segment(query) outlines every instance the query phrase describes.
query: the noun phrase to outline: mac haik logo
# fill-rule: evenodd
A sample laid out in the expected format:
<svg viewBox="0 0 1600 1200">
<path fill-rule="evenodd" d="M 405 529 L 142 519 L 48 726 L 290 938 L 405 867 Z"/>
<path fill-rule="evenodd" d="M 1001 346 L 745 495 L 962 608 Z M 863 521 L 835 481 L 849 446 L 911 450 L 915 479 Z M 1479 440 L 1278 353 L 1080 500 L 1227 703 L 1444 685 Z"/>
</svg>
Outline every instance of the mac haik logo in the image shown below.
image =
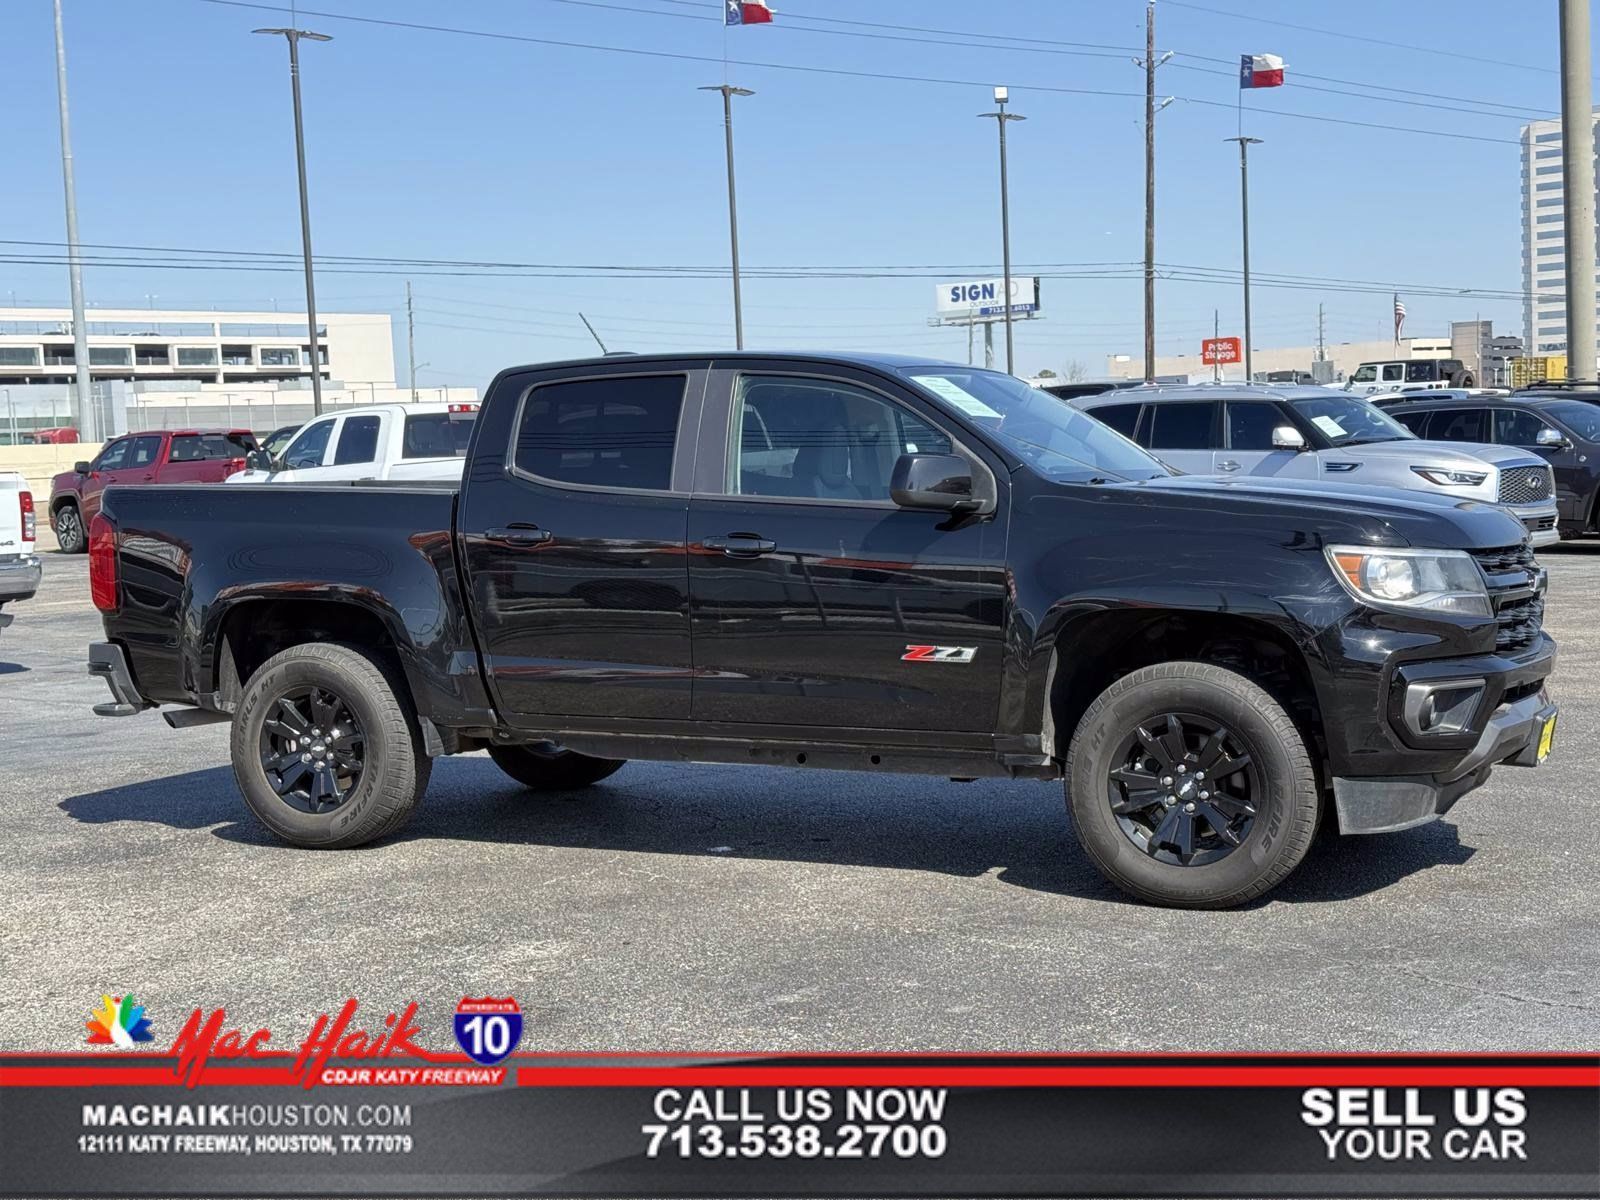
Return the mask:
<svg viewBox="0 0 1600 1200">
<path fill-rule="evenodd" d="M 907 645 L 901 661 L 916 662 L 941 662 L 970 664 L 975 657 L 976 647 L 925 645 Z"/>
<path fill-rule="evenodd" d="M 520 1042 L 523 1026 L 522 1015 L 514 998 L 499 999 L 488 997 L 477 999 L 465 996 L 458 1004 L 454 1017 L 454 1032 L 457 1041 L 468 1056 L 481 1065 L 492 1066 L 506 1059 Z"/>
<path fill-rule="evenodd" d="M 374 1032 L 354 1024 L 359 1003 L 353 998 L 347 999 L 335 1017 L 325 1012 L 318 1015 L 308 1036 L 300 1043 L 288 1068 L 292 1079 L 309 1089 L 322 1080 L 331 1060 L 426 1059 L 426 1054 L 412 1039 L 421 1032 L 415 1020 L 419 1006 L 413 1001 L 401 1013 L 389 1012 Z M 197 1085 L 211 1060 L 267 1059 L 285 1057 L 290 1053 L 267 1048 L 273 1036 L 265 1026 L 251 1031 L 228 1023 L 226 1009 L 194 1010 L 175 1039 L 170 1052 L 176 1057 L 174 1076 L 191 1087 Z"/>
<path fill-rule="evenodd" d="M 131 995 L 116 996 L 102 995 L 102 1008 L 93 1012 L 86 1024 L 88 1032 L 87 1043 L 94 1045 L 113 1045 L 121 1049 L 132 1049 L 136 1044 L 151 1042 L 154 1036 L 143 1006 L 137 1004 Z"/>
</svg>

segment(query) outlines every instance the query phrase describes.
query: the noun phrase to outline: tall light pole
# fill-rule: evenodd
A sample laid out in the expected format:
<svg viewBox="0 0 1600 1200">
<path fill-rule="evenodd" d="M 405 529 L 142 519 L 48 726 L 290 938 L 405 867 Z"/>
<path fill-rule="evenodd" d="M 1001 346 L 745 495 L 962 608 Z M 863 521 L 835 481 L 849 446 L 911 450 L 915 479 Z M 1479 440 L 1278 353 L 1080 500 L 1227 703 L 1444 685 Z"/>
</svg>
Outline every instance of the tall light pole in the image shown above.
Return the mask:
<svg viewBox="0 0 1600 1200">
<path fill-rule="evenodd" d="M 1224 140 L 1238 142 L 1240 150 L 1242 242 L 1242 261 L 1245 383 L 1253 382 L 1251 327 L 1248 199 L 1248 145 L 1261 144 L 1262 139 L 1239 136 Z"/>
<path fill-rule="evenodd" d="M 89 355 L 77 218 L 73 158 L 71 146 L 65 52 L 61 0 L 53 0 L 61 153 L 66 217 L 77 401 L 80 437 L 87 442 L 100 440 L 99 421 L 93 400 L 89 364 Z"/>
<path fill-rule="evenodd" d="M 1157 112 L 1172 102 L 1171 96 L 1158 105 L 1155 98 L 1156 69 L 1174 56 L 1170 50 L 1158 58 L 1155 54 L 1155 0 L 1147 0 L 1147 33 L 1145 58 L 1135 61 L 1144 68 L 1146 85 L 1145 126 L 1145 225 L 1144 248 L 1144 318 L 1145 382 L 1155 382 L 1155 145 L 1154 120 Z"/>
<path fill-rule="evenodd" d="M 1590 381 L 1596 378 L 1596 223 L 1590 34 L 1590 0 L 1560 0 L 1565 251 L 1568 377 Z"/>
<path fill-rule="evenodd" d="M 311 237 L 306 174 L 298 50 L 298 43 L 301 38 L 322 42 L 332 41 L 331 35 L 290 28 L 265 28 L 253 30 L 256 34 L 283 35 L 288 42 L 295 132 L 300 211 L 306 293 L 314 416 L 322 413 L 322 395 L 320 373 L 321 362 L 315 301 Z"/>
<path fill-rule="evenodd" d="M 744 346 L 735 177 L 732 108 L 731 101 L 734 96 L 746 97 L 756 94 L 751 90 L 726 84 L 702 87 L 698 90 L 720 92 L 723 98 L 725 133 L 726 160 L 734 318 L 737 349 L 742 350 Z"/>
<path fill-rule="evenodd" d="M 1008 101 L 1008 87 L 996 86 L 993 93 L 997 112 L 978 114 L 979 118 L 992 118 L 997 120 L 999 150 L 1004 291 L 1004 316 L 1007 372 L 1014 375 L 1014 349 L 1012 308 L 1007 151 L 1007 122 L 1026 120 L 1022 115 L 1007 112 L 1005 107 Z"/>
</svg>

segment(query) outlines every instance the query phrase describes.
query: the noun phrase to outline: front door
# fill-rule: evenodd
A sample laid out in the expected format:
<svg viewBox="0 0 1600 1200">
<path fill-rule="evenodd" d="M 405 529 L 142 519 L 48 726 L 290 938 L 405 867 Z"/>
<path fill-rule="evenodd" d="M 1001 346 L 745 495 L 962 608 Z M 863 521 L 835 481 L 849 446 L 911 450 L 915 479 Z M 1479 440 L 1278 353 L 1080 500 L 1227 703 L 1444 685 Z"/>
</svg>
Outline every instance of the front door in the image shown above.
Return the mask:
<svg viewBox="0 0 1600 1200">
<path fill-rule="evenodd" d="M 614 369 L 587 367 L 507 378 L 481 417 L 457 526 L 491 694 L 508 724 L 537 731 L 550 724 L 540 714 L 589 718 L 686 719 L 689 713 L 692 669 L 684 540 L 690 475 L 704 371 L 628 369 L 621 363 Z"/>
<path fill-rule="evenodd" d="M 693 715 L 698 722 L 826 727 L 834 731 L 900 729 L 991 733 L 995 729 L 1009 597 L 1005 559 L 1008 493 L 1003 478 L 968 447 L 959 447 L 928 404 L 868 373 L 833 367 L 823 376 L 754 363 L 714 374 L 702 434 L 703 445 L 726 445 L 727 453 L 698 473 L 688 529 L 695 668 Z M 994 516 L 952 518 L 946 513 L 900 509 L 890 498 L 890 478 L 901 454 L 963 452 L 998 492 Z"/>
<path fill-rule="evenodd" d="M 1316 473 L 1316 455 L 1300 451 L 1273 446 L 1273 432 L 1281 426 L 1296 427 L 1273 400 L 1229 400 L 1226 405 L 1225 430 L 1225 448 L 1216 452 L 1214 462 L 1218 473 L 1229 477 L 1264 476 L 1313 477 Z"/>
</svg>

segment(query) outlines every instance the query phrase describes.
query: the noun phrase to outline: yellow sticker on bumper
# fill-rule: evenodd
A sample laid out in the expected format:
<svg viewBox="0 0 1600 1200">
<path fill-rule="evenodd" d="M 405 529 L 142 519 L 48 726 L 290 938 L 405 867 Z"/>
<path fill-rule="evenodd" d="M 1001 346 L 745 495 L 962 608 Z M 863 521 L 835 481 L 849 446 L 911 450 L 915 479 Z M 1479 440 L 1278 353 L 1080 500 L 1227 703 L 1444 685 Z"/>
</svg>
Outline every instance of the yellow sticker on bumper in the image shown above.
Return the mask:
<svg viewBox="0 0 1600 1200">
<path fill-rule="evenodd" d="M 1549 755 L 1553 746 L 1553 742 L 1556 729 L 1557 717 L 1553 715 L 1545 721 L 1541 733 L 1538 747 L 1537 760 L 1542 763 Z"/>
</svg>

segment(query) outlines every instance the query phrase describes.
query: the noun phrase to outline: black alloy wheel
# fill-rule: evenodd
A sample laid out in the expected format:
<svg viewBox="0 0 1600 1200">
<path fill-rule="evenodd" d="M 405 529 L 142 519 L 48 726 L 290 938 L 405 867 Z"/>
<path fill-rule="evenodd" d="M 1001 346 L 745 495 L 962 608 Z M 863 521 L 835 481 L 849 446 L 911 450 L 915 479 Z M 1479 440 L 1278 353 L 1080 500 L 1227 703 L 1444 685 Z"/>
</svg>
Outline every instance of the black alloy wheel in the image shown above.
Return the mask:
<svg viewBox="0 0 1600 1200">
<path fill-rule="evenodd" d="M 284 803 L 306 814 L 330 813 L 344 803 L 359 785 L 366 760 L 365 736 L 348 703 L 325 686 L 297 686 L 277 697 L 262 726 L 259 742 L 260 761 L 271 789 Z"/>
<path fill-rule="evenodd" d="M 62 506 L 56 513 L 55 524 L 58 545 L 64 553 L 80 553 L 86 546 L 86 538 L 81 515 L 76 505 L 68 503 Z"/>
<path fill-rule="evenodd" d="M 1122 739 L 1113 755 L 1106 781 L 1107 799 L 1123 835 L 1155 861 L 1186 867 L 1215 863 L 1233 853 L 1249 836 L 1264 787 L 1259 767 L 1239 734 L 1213 718 L 1190 713 L 1164 713 L 1138 725 Z"/>
</svg>

